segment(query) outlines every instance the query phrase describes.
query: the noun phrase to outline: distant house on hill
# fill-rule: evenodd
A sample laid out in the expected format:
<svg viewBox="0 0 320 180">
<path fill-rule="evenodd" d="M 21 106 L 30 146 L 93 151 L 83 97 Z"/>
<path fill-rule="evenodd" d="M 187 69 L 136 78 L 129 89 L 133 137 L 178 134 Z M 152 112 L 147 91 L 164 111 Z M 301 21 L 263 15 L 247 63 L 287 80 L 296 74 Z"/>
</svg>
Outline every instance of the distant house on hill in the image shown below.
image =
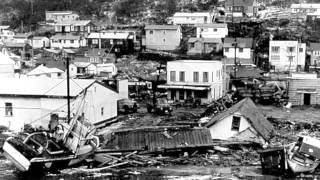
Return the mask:
<svg viewBox="0 0 320 180">
<path fill-rule="evenodd" d="M 48 23 L 52 22 L 51 23 L 67 21 L 72 21 L 77 20 L 79 19 L 79 15 L 76 13 L 72 11 L 47 11 L 45 12 L 46 22 Z"/>
<path fill-rule="evenodd" d="M 200 54 L 207 54 L 219 52 L 222 48 L 223 47 L 222 40 L 219 38 L 189 38 L 188 43 L 188 50 L 187 54 L 191 55 Z"/>
<path fill-rule="evenodd" d="M 145 27 L 146 36 L 145 34 L 145 44 L 146 49 L 159 50 L 166 50 L 168 51 L 177 49 L 179 46 L 182 38 L 181 27 L 176 25 L 149 25 Z"/>
<path fill-rule="evenodd" d="M 50 39 L 44 36 L 34 36 L 31 41 L 31 46 L 34 48 L 46 48 L 50 47 Z"/>
<path fill-rule="evenodd" d="M 206 125 L 207 128 L 209 128 L 212 138 L 218 140 L 227 140 L 238 141 L 253 142 L 261 144 L 264 144 L 268 142 L 274 130 L 273 126 L 263 115 L 261 111 L 254 103 L 250 98 L 245 98 L 225 111 L 212 117 L 210 121 Z"/>
</svg>

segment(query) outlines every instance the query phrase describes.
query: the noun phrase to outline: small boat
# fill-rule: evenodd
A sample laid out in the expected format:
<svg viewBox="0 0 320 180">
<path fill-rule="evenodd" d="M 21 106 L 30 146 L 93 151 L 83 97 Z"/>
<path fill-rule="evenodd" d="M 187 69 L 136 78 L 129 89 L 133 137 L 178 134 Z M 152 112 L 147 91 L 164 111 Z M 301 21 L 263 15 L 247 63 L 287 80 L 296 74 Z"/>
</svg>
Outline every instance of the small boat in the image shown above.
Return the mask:
<svg viewBox="0 0 320 180">
<path fill-rule="evenodd" d="M 85 124 L 75 120 L 75 124 L 71 126 L 67 123 L 62 123 L 60 124 L 63 129 L 63 134 L 64 138 L 59 141 L 46 132 L 37 132 L 30 134 L 24 134 L 14 137 L 9 137 L 5 142 L 3 146 L 4 155 L 7 159 L 11 160 L 18 170 L 23 171 L 28 171 L 34 167 L 38 168 L 40 166 L 47 169 L 56 168 L 60 168 L 69 167 L 81 162 L 89 156 L 93 154 L 99 144 L 99 140 L 98 137 L 92 135 L 92 129 L 87 127 Z"/>
<path fill-rule="evenodd" d="M 317 168 L 320 163 L 320 140 L 307 136 L 299 136 L 298 140 L 295 144 L 290 147 L 287 153 L 287 160 L 288 166 L 293 173 L 303 173 L 310 172 L 312 173 Z"/>
</svg>

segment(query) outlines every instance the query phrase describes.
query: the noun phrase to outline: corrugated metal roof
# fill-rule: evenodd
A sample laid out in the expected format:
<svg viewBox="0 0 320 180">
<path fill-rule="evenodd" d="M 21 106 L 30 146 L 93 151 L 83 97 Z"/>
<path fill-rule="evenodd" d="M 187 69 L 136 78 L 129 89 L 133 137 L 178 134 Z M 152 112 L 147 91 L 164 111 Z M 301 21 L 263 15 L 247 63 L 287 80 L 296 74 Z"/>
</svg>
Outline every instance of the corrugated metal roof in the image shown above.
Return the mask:
<svg viewBox="0 0 320 180">
<path fill-rule="evenodd" d="M 150 30 L 176 30 L 181 26 L 175 25 L 146 25 L 145 27 L 146 31 L 147 29 Z"/>
<path fill-rule="evenodd" d="M 195 147 L 212 145 L 212 141 L 210 133 L 207 128 L 192 128 L 184 127 L 186 128 L 166 127 L 152 127 L 148 128 L 140 128 L 133 130 L 122 130 L 114 133 L 114 138 L 107 145 L 107 147 L 117 147 L 122 150 L 139 150 L 156 151 L 162 149 L 182 148 L 191 147 Z"/>
<path fill-rule="evenodd" d="M 0 95 L 5 95 L 38 96 L 42 96 L 63 97 L 67 97 L 67 80 L 63 79 L 43 78 L 0 78 L 0 84 L 2 84 L 0 87 Z M 87 87 L 96 81 L 95 80 L 75 79 L 70 79 L 70 96 L 76 96 Z"/>
</svg>

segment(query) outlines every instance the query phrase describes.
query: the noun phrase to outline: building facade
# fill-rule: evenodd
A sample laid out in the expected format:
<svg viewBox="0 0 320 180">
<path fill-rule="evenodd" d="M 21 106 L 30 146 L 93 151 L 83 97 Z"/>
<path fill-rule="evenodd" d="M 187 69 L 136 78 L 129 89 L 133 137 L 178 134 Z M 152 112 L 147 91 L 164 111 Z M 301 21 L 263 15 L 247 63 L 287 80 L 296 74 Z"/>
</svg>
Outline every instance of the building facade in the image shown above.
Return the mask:
<svg viewBox="0 0 320 180">
<path fill-rule="evenodd" d="M 187 54 L 192 55 L 201 54 L 205 54 L 216 53 L 222 50 L 223 44 L 222 45 L 222 40 L 219 38 L 189 38 L 188 43 L 188 50 Z"/>
<path fill-rule="evenodd" d="M 250 16 L 248 17 L 256 16 L 258 11 L 259 3 L 258 4 L 256 0 L 225 0 L 225 8 L 228 14 L 238 17 L 242 17 L 245 15 Z"/>
<path fill-rule="evenodd" d="M 0 113 L 2 116 L 0 123 L 12 130 L 19 131 L 23 128 L 24 124 L 30 124 L 35 127 L 39 127 L 48 128 L 48 123 L 52 114 L 59 114 L 59 112 L 67 112 L 67 94 L 66 85 L 67 81 L 63 79 L 41 78 L 1 78 L 0 82 L 9 85 L 0 87 L 0 104 L 5 108 L 0 108 Z M 94 124 L 99 123 L 117 116 L 117 104 L 118 94 L 117 92 L 102 84 L 93 80 L 80 80 L 74 79 L 70 81 L 70 92 L 72 112 L 76 113 L 77 108 L 73 104 L 76 102 L 74 98 L 86 90 L 86 95 L 83 99 L 87 102 L 87 106 L 82 111 L 85 118 L 90 122 Z"/>
<path fill-rule="evenodd" d="M 181 27 L 180 26 L 172 25 L 149 25 L 145 27 L 146 36 L 145 37 L 145 45 L 146 49 L 161 50 L 174 50 L 179 47 L 182 37 Z"/>
<path fill-rule="evenodd" d="M 300 43 L 297 41 L 270 41 L 269 46 L 269 62 L 272 68 L 276 71 L 299 71 L 304 70 L 305 66 L 306 50 L 306 44 L 304 43 Z"/>
<path fill-rule="evenodd" d="M 195 12 L 191 13 L 183 12 L 178 12 L 176 13 L 175 13 L 171 20 L 173 25 L 188 25 L 205 24 L 212 23 L 213 18 L 213 14 L 209 12 Z"/>
<path fill-rule="evenodd" d="M 45 12 L 46 22 L 55 22 L 72 21 L 77 20 L 79 19 L 79 15 L 76 13 L 72 11 L 47 11 Z"/>
<path fill-rule="evenodd" d="M 199 38 L 225 38 L 228 34 L 228 29 L 227 24 L 200 24 L 195 26 L 197 27 L 196 31 L 196 37 Z"/>
<path fill-rule="evenodd" d="M 68 34 L 66 35 L 58 35 L 60 34 L 53 36 L 50 39 L 50 47 L 53 48 L 61 48 L 59 49 L 66 48 L 77 48 L 86 46 L 86 40 L 84 39 L 80 36 Z"/>
<path fill-rule="evenodd" d="M 234 57 L 241 59 L 253 59 L 253 39 L 251 38 L 235 38 L 237 39 L 231 38 L 225 38 L 224 43 L 224 49 L 223 54 L 228 58 L 236 58 Z"/>
<path fill-rule="evenodd" d="M 191 98 L 200 99 L 202 103 L 208 103 L 221 97 L 222 97 L 223 93 L 222 94 L 223 88 L 222 65 L 221 61 L 205 60 L 180 60 L 176 61 L 171 61 L 167 63 L 167 84 L 158 86 L 160 88 L 166 89 L 168 93 L 168 99 L 175 101 L 182 101 Z"/>
</svg>

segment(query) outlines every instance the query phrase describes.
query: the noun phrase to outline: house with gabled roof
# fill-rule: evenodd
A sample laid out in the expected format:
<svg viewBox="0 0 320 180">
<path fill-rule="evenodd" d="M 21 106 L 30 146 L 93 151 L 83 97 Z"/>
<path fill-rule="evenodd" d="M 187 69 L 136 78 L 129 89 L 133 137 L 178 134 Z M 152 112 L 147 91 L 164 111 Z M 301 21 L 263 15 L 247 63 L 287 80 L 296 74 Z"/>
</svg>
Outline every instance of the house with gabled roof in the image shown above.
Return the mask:
<svg viewBox="0 0 320 180">
<path fill-rule="evenodd" d="M 188 43 L 188 50 L 187 54 L 191 55 L 200 54 L 207 54 L 219 52 L 222 48 L 223 47 L 222 40 L 219 38 L 189 38 Z"/>
<path fill-rule="evenodd" d="M 234 60 L 236 56 L 236 59 L 237 65 L 244 65 L 248 66 L 250 65 L 254 65 L 253 59 L 254 43 L 253 38 L 232 38 L 228 37 L 224 39 L 224 42 L 223 49 L 224 47 L 223 54 L 226 58 L 226 65 L 234 65 Z"/>
<path fill-rule="evenodd" d="M 258 107 L 254 103 L 250 98 L 245 98 L 225 111 L 213 116 L 205 126 L 210 130 L 211 135 L 212 139 L 219 140 L 225 140 L 245 142 L 252 142 L 260 144 L 264 144 L 268 142 L 272 135 L 274 130 L 273 126 L 266 118 Z"/>
<path fill-rule="evenodd" d="M 77 48 L 86 46 L 86 40 L 81 37 L 83 36 L 74 35 L 70 34 L 60 35 L 62 34 L 58 34 L 56 35 L 51 37 L 50 40 L 50 44 L 51 48 L 61 48 L 59 49 L 66 48 Z"/>
<path fill-rule="evenodd" d="M 49 68 L 43 65 L 40 65 L 38 66 L 26 74 L 28 78 L 29 77 L 41 77 L 58 78 L 64 78 L 63 73 L 64 75 L 64 71 L 61 70 L 57 68 Z"/>
<path fill-rule="evenodd" d="M 178 25 L 190 25 L 203 24 L 212 23 L 213 18 L 213 14 L 209 12 L 176 12 L 171 19 L 173 24 Z"/>
<path fill-rule="evenodd" d="M 250 16 L 248 17 L 255 16 L 256 16 L 258 11 L 259 5 L 260 4 L 256 1 L 258 0 L 225 0 L 225 9 L 227 10 L 227 14 L 230 14 L 237 17 Z"/>
<path fill-rule="evenodd" d="M 0 83 L 6 86 L 0 86 L 0 105 L 5 108 L 0 108 L 1 120 L 0 125 L 7 126 L 10 130 L 21 131 L 25 123 L 36 127 L 43 127 L 44 129 L 48 128 L 48 125 L 51 115 L 60 115 L 62 112 L 67 113 L 67 82 L 65 79 L 45 78 L 0 78 Z M 83 110 L 83 117 L 93 124 L 98 124 L 117 116 L 117 101 L 121 90 L 115 89 L 95 80 L 79 79 L 70 79 L 71 115 L 77 111 L 76 98 L 82 96 L 79 94 L 87 94 L 84 98 L 86 104 Z"/>
<path fill-rule="evenodd" d="M 44 36 L 34 36 L 31 41 L 31 46 L 34 48 L 46 48 L 50 47 L 50 39 Z"/>
</svg>

